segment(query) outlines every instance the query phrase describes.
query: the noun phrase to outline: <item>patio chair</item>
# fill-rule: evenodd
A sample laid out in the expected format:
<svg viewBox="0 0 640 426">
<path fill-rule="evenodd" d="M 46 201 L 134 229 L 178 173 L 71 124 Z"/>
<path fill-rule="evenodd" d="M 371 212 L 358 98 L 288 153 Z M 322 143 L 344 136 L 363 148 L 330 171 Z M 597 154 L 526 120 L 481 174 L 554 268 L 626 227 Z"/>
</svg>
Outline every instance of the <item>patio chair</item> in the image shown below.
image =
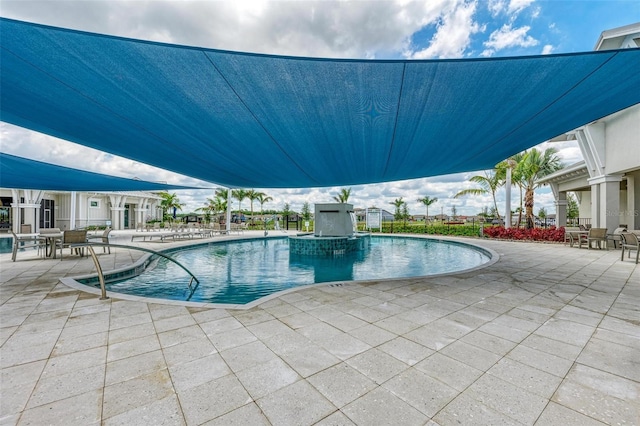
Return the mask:
<svg viewBox="0 0 640 426">
<path fill-rule="evenodd" d="M 57 245 L 60 250 L 60 256 L 62 260 L 63 254 L 63 248 L 70 248 L 72 255 L 74 250 L 71 246 L 73 244 L 83 243 L 87 242 L 87 230 L 67 230 L 63 232 L 62 239 L 58 241 Z M 75 248 L 75 252 L 82 257 L 84 256 L 84 248 Z"/>
<path fill-rule="evenodd" d="M 565 227 L 564 241 L 564 245 L 566 245 L 568 241 L 573 248 L 574 238 L 578 238 L 576 232 L 580 231 L 580 227 Z"/>
<path fill-rule="evenodd" d="M 640 254 L 640 241 L 638 237 L 635 233 L 625 232 L 621 234 L 622 241 L 621 242 L 622 253 L 621 256 L 621 260 L 624 260 L 624 253 L 626 248 L 628 255 L 629 259 L 631 255 L 631 251 L 636 250 L 636 257 L 635 262 L 637 265 L 639 260 Z"/>
<path fill-rule="evenodd" d="M 40 251 L 45 249 L 45 239 L 38 236 L 32 235 L 16 235 L 11 229 L 11 233 L 13 237 L 12 254 L 12 261 L 15 262 L 19 249 L 32 248 L 37 248 L 38 252 L 38 255 L 40 255 Z"/>
<path fill-rule="evenodd" d="M 613 241 L 614 249 L 618 248 L 617 247 L 617 243 L 622 241 L 621 237 L 621 233 L 626 232 L 628 230 L 624 227 L 619 227 L 615 229 L 613 233 L 608 236 L 609 240 Z"/>
<path fill-rule="evenodd" d="M 107 251 L 108 250 L 109 255 L 110 253 L 110 247 L 108 246 L 109 242 L 109 235 L 112 229 L 111 228 L 107 228 L 103 231 L 102 235 L 96 235 L 88 236 L 87 239 L 88 242 L 92 242 L 89 240 L 95 240 L 100 239 L 103 244 L 107 244 L 106 246 L 102 246 L 103 250 L 103 253 Z"/>
<path fill-rule="evenodd" d="M 587 236 L 581 235 L 579 242 L 579 248 L 581 248 L 583 242 L 587 243 L 587 248 L 590 249 L 592 248 L 592 243 L 596 243 L 598 248 L 598 249 L 602 249 L 601 243 L 604 242 L 604 247 L 607 248 L 607 228 L 589 228 Z"/>
</svg>

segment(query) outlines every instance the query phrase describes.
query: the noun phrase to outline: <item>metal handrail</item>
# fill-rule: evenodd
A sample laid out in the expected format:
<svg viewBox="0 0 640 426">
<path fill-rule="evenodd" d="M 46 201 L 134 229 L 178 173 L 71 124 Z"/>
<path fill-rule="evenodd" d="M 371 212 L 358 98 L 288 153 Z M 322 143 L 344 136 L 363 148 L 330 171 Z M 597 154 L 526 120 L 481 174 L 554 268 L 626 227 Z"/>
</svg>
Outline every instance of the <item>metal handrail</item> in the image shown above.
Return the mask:
<svg viewBox="0 0 640 426">
<path fill-rule="evenodd" d="M 150 249 L 126 245 L 105 243 L 93 242 L 88 242 L 84 243 L 78 243 L 70 244 L 70 248 L 87 247 L 96 267 L 101 289 L 101 295 L 100 300 L 104 300 L 108 299 L 106 292 L 104 277 L 101 266 L 92 246 L 115 247 L 138 250 L 154 254 L 167 259 L 171 261 L 187 272 L 191 277 L 188 286 L 191 291 L 187 301 L 189 301 L 193 295 L 199 284 L 199 281 L 196 276 L 180 263 L 168 255 Z M 191 285 L 195 279 L 196 286 Z"/>
</svg>

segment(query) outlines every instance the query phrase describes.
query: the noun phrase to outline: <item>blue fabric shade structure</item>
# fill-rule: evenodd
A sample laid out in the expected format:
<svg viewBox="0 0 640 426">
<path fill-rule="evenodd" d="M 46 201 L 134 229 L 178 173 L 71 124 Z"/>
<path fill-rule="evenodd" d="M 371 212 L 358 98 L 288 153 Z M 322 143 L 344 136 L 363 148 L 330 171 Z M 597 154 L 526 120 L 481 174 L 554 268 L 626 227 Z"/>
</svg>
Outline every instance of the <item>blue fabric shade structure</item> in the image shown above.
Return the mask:
<svg viewBox="0 0 640 426">
<path fill-rule="evenodd" d="M 1 19 L 1 119 L 6 122 L 210 182 L 232 187 L 310 187 L 383 182 L 491 168 L 507 157 L 560 134 L 640 102 L 640 49 L 524 57 L 456 60 L 348 60 L 284 57 L 223 51 L 125 39 Z"/>
<path fill-rule="evenodd" d="M 31 189 L 58 191 L 157 191 L 173 189 L 195 189 L 199 187 L 192 187 L 117 177 L 60 166 L 28 159 L 0 152 L 0 188 Z"/>
</svg>

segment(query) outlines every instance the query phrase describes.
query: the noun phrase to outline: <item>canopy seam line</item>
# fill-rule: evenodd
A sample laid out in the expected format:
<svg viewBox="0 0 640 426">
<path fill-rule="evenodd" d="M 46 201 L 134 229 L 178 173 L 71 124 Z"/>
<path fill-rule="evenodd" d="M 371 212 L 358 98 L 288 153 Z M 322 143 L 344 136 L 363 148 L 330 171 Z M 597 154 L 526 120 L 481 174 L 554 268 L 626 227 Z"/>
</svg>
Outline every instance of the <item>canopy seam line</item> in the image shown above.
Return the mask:
<svg viewBox="0 0 640 426">
<path fill-rule="evenodd" d="M 511 130 L 510 132 L 486 147 L 487 150 L 499 144 L 511 135 L 522 128 L 538 116 L 565 97 L 604 66 L 620 53 L 615 51 L 607 60 L 603 62 L 586 75 L 554 100 L 516 127 Z M 476 158 L 482 153 L 478 153 L 469 158 L 472 159 Z M 537 142 L 542 144 L 543 141 Z"/>
<path fill-rule="evenodd" d="M 402 97 L 405 79 L 405 73 L 407 64 L 404 62 L 402 70 L 401 83 L 398 98 L 396 112 L 396 116 L 394 122 L 393 134 L 391 142 L 389 149 L 389 154 L 386 161 L 384 170 L 382 174 L 383 177 L 386 176 L 389 165 L 395 142 L 400 110 L 400 105 Z"/>
<path fill-rule="evenodd" d="M 255 121 L 263 130 L 273 142 L 288 159 L 306 176 L 313 182 L 318 183 L 317 180 L 307 173 L 286 151 L 278 142 L 276 139 L 263 124 L 252 110 L 238 93 L 224 74 L 220 70 L 209 56 L 206 51 L 202 51 L 205 57 L 212 66 L 225 82 L 229 88 L 246 109 L 251 115 Z"/>
</svg>

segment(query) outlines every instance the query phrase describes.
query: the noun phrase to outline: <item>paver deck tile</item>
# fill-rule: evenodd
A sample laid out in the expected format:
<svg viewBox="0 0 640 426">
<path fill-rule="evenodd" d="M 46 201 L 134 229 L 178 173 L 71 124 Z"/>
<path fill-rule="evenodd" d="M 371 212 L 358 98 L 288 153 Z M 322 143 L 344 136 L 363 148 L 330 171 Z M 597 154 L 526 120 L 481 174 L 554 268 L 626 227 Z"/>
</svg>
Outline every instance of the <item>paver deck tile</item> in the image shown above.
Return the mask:
<svg viewBox="0 0 640 426">
<path fill-rule="evenodd" d="M 465 425 L 557 425 L 639 424 L 640 367 L 637 354 L 640 347 L 640 266 L 620 260 L 618 251 L 584 250 L 553 244 L 478 240 L 474 242 L 501 253 L 499 262 L 475 272 L 444 276 L 315 286 L 284 294 L 245 310 L 186 306 L 131 300 L 113 295 L 108 301 L 59 283 L 59 278 L 93 273 L 91 259 L 42 259 L 25 253 L 18 262 L 10 262 L 10 254 L 0 254 L 0 424 L 109 425 L 261 425 Z M 142 253 L 119 248 L 99 256 L 105 270 L 124 267 L 140 257 Z M 186 242 L 135 242 L 146 247 L 172 247 Z"/>
</svg>

